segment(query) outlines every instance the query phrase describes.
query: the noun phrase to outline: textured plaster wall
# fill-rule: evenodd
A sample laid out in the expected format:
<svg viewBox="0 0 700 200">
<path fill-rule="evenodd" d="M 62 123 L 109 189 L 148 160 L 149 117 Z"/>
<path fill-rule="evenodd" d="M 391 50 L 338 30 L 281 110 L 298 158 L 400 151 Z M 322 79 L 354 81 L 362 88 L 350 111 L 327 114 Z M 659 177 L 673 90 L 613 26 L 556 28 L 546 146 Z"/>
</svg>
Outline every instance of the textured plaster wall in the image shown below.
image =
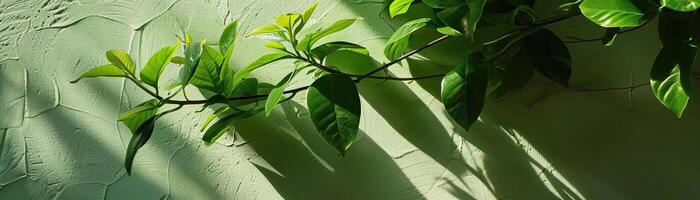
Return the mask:
<svg viewBox="0 0 700 200">
<path fill-rule="evenodd" d="M 195 37 L 215 43 L 224 25 L 234 19 L 242 19 L 241 29 L 244 34 L 257 26 L 271 22 L 275 14 L 302 9 L 312 2 L 297 0 L 88 0 L 74 1 L 43 0 L 0 0 L 0 150 L 0 199 L 427 199 L 684 199 L 700 197 L 700 144 L 700 104 L 693 100 L 683 119 L 677 119 L 656 102 L 648 87 L 631 90 L 605 91 L 565 91 L 539 76 L 534 78 L 526 90 L 506 101 L 487 105 L 480 122 L 467 134 L 449 121 L 438 100 L 439 80 L 402 83 L 390 82 L 368 82 L 360 86 L 363 103 L 361 136 L 343 159 L 317 135 L 307 115 L 304 94 L 279 107 L 271 117 L 258 116 L 239 122 L 235 131 L 208 148 L 201 143 L 198 126 L 211 111 L 196 113 L 197 107 L 189 107 L 159 121 L 155 135 L 136 157 L 133 175 L 126 176 L 122 163 L 130 134 L 127 128 L 115 122 L 119 113 L 147 99 L 134 85 L 121 79 L 93 79 L 74 84 L 68 82 L 93 67 L 105 63 L 104 52 L 110 49 L 128 50 L 140 66 L 156 50 L 175 41 L 174 35 L 184 30 Z M 659 47 L 653 24 L 619 39 L 614 47 L 605 48 L 595 42 L 569 45 L 575 61 L 572 85 L 576 88 L 624 87 L 647 82 L 649 68 Z M 342 38 L 365 45 L 377 59 L 393 27 L 378 16 L 381 0 L 322 0 L 316 16 L 326 22 L 349 17 L 362 17 L 366 19 L 330 39 Z M 452 40 L 390 71 L 395 75 L 432 74 L 447 70 L 465 41 Z M 240 38 L 232 65 L 237 69 L 266 52 L 260 40 Z M 593 37 L 601 32 L 579 28 L 594 26 L 580 18 L 555 28 L 559 34 Z M 254 74 L 262 80 L 275 83 L 290 69 L 283 62 Z M 368 67 L 346 56 L 337 56 L 337 62 L 357 66 L 350 71 L 366 71 Z M 294 86 L 308 85 L 310 79 L 295 81 Z M 553 9 L 545 5 L 557 1 L 543 1 L 539 9 Z M 428 40 L 436 36 L 425 33 L 418 40 Z M 436 63 L 424 62 L 426 58 L 440 61 Z"/>
</svg>

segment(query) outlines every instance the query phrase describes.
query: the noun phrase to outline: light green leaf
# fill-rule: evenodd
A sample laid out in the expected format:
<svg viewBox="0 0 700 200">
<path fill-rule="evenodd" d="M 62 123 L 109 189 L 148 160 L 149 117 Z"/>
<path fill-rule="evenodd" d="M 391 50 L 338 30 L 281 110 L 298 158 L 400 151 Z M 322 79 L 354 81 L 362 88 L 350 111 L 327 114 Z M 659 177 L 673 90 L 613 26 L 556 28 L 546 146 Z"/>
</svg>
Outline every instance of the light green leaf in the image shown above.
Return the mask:
<svg viewBox="0 0 700 200">
<path fill-rule="evenodd" d="M 170 63 L 170 61 L 173 57 L 179 45 L 179 41 L 177 44 L 163 48 L 150 57 L 147 63 L 143 69 L 140 74 L 141 80 L 145 83 L 157 89 L 158 89 L 158 82 L 161 75 L 165 70 Z"/>
<path fill-rule="evenodd" d="M 127 77 L 127 72 L 124 70 L 112 64 L 101 66 L 92 69 L 81 76 L 75 80 L 74 80 L 69 83 L 75 83 L 83 79 L 83 78 L 104 77 Z"/>
<path fill-rule="evenodd" d="M 135 156 L 138 150 L 144 146 L 148 141 L 151 137 L 155 127 L 155 122 L 158 116 L 152 116 L 146 120 L 143 124 L 141 124 L 135 132 L 130 141 L 126 154 L 124 163 L 127 174 L 131 175 L 131 170 Z"/>
<path fill-rule="evenodd" d="M 395 0 L 390 4 L 389 9 L 390 15 L 392 18 L 399 15 L 406 13 L 413 2 L 415 0 Z"/>
<path fill-rule="evenodd" d="M 546 29 L 541 29 L 525 39 L 523 47 L 529 58 L 536 70 L 546 77 L 568 88 L 568 83 L 571 76 L 571 57 L 567 47 L 554 33 Z"/>
<path fill-rule="evenodd" d="M 301 15 L 296 13 L 288 13 L 279 16 L 276 21 L 277 25 L 278 25 L 284 28 L 291 29 L 301 19 Z"/>
<path fill-rule="evenodd" d="M 301 15 L 301 20 L 299 26 L 297 26 L 296 31 L 296 32 L 300 32 L 309 21 L 316 8 L 318 4 L 318 0 L 317 2 L 315 2 L 306 9 Z"/>
<path fill-rule="evenodd" d="M 200 132 L 204 131 L 209 125 L 212 121 L 220 115 L 224 114 L 228 114 L 231 110 L 229 106 L 224 106 L 218 109 L 204 121 L 201 127 Z"/>
<path fill-rule="evenodd" d="M 114 65 L 118 67 L 123 69 L 131 74 L 135 74 L 134 73 L 135 68 L 133 60 L 127 52 L 120 50 L 111 50 L 106 53 L 106 55 L 107 59 Z"/>
<path fill-rule="evenodd" d="M 442 101 L 448 113 L 454 121 L 466 130 L 469 130 L 476 121 L 481 113 L 484 104 L 486 91 L 488 84 L 488 69 L 491 68 L 491 63 L 487 62 L 480 52 L 476 52 L 471 54 L 460 62 L 455 68 L 446 74 L 442 81 L 442 88 L 441 93 Z"/>
<path fill-rule="evenodd" d="M 235 42 L 237 31 L 237 26 L 238 22 L 237 21 L 233 21 L 232 23 L 227 26 L 223 33 L 221 37 L 219 46 L 220 48 L 221 54 L 224 54 L 222 64 L 222 68 L 228 68 L 231 57 L 233 53 Z"/>
<path fill-rule="evenodd" d="M 337 21 L 332 25 L 321 30 L 320 31 L 309 34 L 300 41 L 297 47 L 298 50 L 305 51 L 309 51 L 317 41 L 327 36 L 345 29 L 359 19 L 343 19 L 338 21 Z"/>
<path fill-rule="evenodd" d="M 650 80 L 653 93 L 661 103 L 678 117 L 681 118 L 690 98 L 692 90 L 692 68 L 695 58 L 697 50 L 697 46 L 687 43 L 683 46 L 673 46 L 675 45 L 664 46 L 658 55 L 651 71 Z"/>
<path fill-rule="evenodd" d="M 232 81 L 233 88 L 236 88 L 241 81 L 245 78 L 250 75 L 250 73 L 257 69 L 258 68 L 274 62 L 279 60 L 291 58 L 291 56 L 285 53 L 272 53 L 274 54 L 269 54 L 261 57 L 256 60 L 234 75 L 233 82 Z"/>
<path fill-rule="evenodd" d="M 285 90 L 289 84 L 293 79 L 297 73 L 296 69 L 290 73 L 281 80 L 271 91 L 267 99 L 265 104 L 265 108 L 266 116 L 269 116 L 282 98 Z"/>
<path fill-rule="evenodd" d="M 445 26 L 447 27 L 443 27 L 437 28 L 437 30 L 438 32 L 444 34 L 444 35 L 455 36 L 459 36 L 463 35 L 462 33 L 450 27 Z"/>
<path fill-rule="evenodd" d="M 345 155 L 346 151 L 354 142 L 358 131 L 361 113 L 361 108 L 359 95 L 356 86 L 351 78 L 342 74 L 327 74 L 316 80 L 310 87 L 308 91 L 307 101 L 310 117 L 324 140 L 340 151 L 341 155 Z"/>
<path fill-rule="evenodd" d="M 145 102 L 120 115 L 119 119 L 124 125 L 128 127 L 133 134 L 136 134 L 137 129 L 148 119 L 156 115 L 158 111 L 158 100 L 153 99 Z M 142 109 L 144 111 L 138 111 Z"/>
<path fill-rule="evenodd" d="M 283 30 L 278 27 L 274 25 L 264 25 L 266 26 L 259 27 L 255 29 L 251 32 L 251 36 L 255 36 L 265 34 L 280 32 L 283 32 Z"/>
<path fill-rule="evenodd" d="M 700 7 L 700 0 L 662 0 L 662 6 L 676 11 L 683 12 L 688 12 L 696 10 Z"/>
<path fill-rule="evenodd" d="M 193 76 L 196 70 L 203 51 L 202 44 L 198 42 L 194 42 L 185 49 L 185 65 L 181 68 L 180 75 L 180 80 L 183 85 L 188 85 Z"/>
<path fill-rule="evenodd" d="M 229 48 L 233 48 L 237 34 L 237 26 L 238 22 L 239 21 L 235 20 L 232 22 L 225 28 L 220 37 L 219 42 L 220 53 L 223 55 L 228 55 Z"/>
<path fill-rule="evenodd" d="M 406 23 L 397 29 L 388 40 L 386 45 L 384 51 L 385 56 L 390 60 L 395 60 L 403 55 L 408 47 L 411 35 L 416 31 L 426 26 L 431 19 L 429 18 L 422 18 L 420 19 L 414 20 Z"/>
<path fill-rule="evenodd" d="M 657 13 L 659 9 L 657 5 L 648 0 L 584 0 L 579 6 L 582 14 L 595 23 L 601 26 L 610 28 L 611 27 L 635 27 L 644 23 Z"/>
<path fill-rule="evenodd" d="M 273 41 L 272 41 L 265 43 L 265 47 L 278 50 L 282 50 L 282 51 L 286 50 L 286 47 L 282 44 L 279 42 Z"/>
</svg>

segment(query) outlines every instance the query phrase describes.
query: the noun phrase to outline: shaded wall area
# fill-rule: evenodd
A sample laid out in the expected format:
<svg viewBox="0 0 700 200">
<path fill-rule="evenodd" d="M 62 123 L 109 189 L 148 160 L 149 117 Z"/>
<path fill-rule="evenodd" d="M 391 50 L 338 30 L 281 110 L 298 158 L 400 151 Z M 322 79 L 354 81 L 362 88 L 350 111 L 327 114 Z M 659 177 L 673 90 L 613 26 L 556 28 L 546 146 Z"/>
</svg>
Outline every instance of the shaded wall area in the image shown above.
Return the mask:
<svg viewBox="0 0 700 200">
<path fill-rule="evenodd" d="M 91 68 L 105 63 L 104 51 L 120 48 L 131 53 L 140 67 L 157 50 L 176 41 L 174 35 L 184 31 L 215 44 L 225 24 L 235 19 L 241 19 L 240 35 L 231 65 L 238 69 L 267 52 L 260 40 L 245 37 L 254 27 L 270 23 L 277 14 L 302 10 L 313 1 L 237 0 L 103 1 L 7 0 L 0 3 L 0 105 L 0 199 L 686 199 L 699 197 L 700 159 L 696 154 L 700 149 L 700 104 L 692 99 L 683 119 L 677 119 L 657 102 L 648 87 L 626 90 L 597 91 L 565 90 L 537 74 L 525 90 L 502 102 L 489 102 L 479 122 L 467 133 L 449 120 L 438 98 L 440 79 L 408 82 L 364 82 L 359 87 L 363 106 L 360 137 L 343 158 L 319 136 L 309 119 L 304 93 L 278 107 L 270 117 L 260 115 L 236 123 L 236 128 L 213 145 L 207 146 L 200 141 L 199 126 L 212 111 L 197 113 L 198 106 L 188 107 L 159 121 L 153 138 L 136 156 L 132 176 L 126 176 L 122 163 L 131 132 L 116 121 L 118 114 L 149 98 L 132 84 L 122 79 L 89 79 L 73 85 L 68 82 Z M 619 36 L 614 47 L 604 47 L 597 42 L 568 44 L 574 59 L 572 89 L 625 87 L 648 82 L 648 72 L 660 46 L 653 23 L 636 32 Z M 396 25 L 412 17 L 388 19 L 380 14 L 381 0 L 322 0 L 314 17 L 327 24 L 342 18 L 363 17 L 359 23 L 327 40 L 345 40 L 366 46 L 377 60 L 360 60 L 352 55 L 334 55 L 332 61 L 354 72 L 370 71 L 371 65 L 387 61 L 382 56 L 383 46 Z M 447 71 L 468 46 L 464 40 L 452 39 L 391 69 L 389 73 L 397 76 L 428 75 Z M 604 31 L 581 17 L 550 27 L 562 36 L 597 37 Z M 281 62 L 253 74 L 262 81 L 276 83 L 290 68 L 290 63 Z M 438 36 L 426 30 L 412 44 L 419 45 Z M 553 10 L 555 1 L 543 1 L 537 10 Z M 290 87 L 308 85 L 312 79 L 300 77 Z M 168 70 L 164 77 L 176 77 L 176 70 Z"/>
</svg>

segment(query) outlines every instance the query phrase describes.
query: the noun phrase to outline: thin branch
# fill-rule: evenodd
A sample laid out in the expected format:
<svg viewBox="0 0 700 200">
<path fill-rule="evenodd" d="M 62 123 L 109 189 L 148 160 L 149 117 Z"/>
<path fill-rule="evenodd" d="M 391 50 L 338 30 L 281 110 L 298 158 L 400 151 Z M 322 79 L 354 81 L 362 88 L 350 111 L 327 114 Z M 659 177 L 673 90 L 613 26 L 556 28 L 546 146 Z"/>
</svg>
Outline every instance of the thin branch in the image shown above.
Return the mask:
<svg viewBox="0 0 700 200">
<path fill-rule="evenodd" d="M 397 59 L 390 62 L 361 76 L 357 79 L 358 82 L 365 78 L 366 78 L 393 65 L 400 62 L 405 59 L 413 55 L 431 47 L 443 41 L 447 40 L 450 36 L 446 35 L 442 36 L 442 37 L 438 38 L 419 48 L 409 52 L 398 58 Z"/>
<path fill-rule="evenodd" d="M 127 76 L 127 78 L 137 85 L 140 88 L 146 92 L 150 95 L 159 100 L 160 100 L 164 99 L 157 94 L 153 92 L 145 86 L 139 81 L 130 76 Z"/>
</svg>

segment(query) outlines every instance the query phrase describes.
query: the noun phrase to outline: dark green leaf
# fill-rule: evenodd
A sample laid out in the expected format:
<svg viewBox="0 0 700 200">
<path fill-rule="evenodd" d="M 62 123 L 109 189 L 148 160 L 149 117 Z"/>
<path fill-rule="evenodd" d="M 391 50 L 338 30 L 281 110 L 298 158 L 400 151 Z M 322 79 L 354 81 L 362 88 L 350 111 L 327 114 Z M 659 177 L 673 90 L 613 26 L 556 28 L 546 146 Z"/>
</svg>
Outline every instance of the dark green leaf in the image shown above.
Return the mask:
<svg viewBox="0 0 700 200">
<path fill-rule="evenodd" d="M 443 9 L 460 5 L 461 4 L 463 4 L 463 0 L 422 0 L 425 4 L 432 8 L 441 9 Z"/>
<path fill-rule="evenodd" d="M 601 38 L 601 43 L 606 46 L 612 46 L 613 43 L 618 34 L 621 30 L 621 28 L 617 27 L 619 28 L 607 28 L 605 33 L 602 39 Z"/>
<path fill-rule="evenodd" d="M 231 97 L 240 97 L 253 96 L 259 94 L 258 90 L 259 88 L 258 80 L 254 78 L 247 78 L 249 79 L 244 79 L 232 92 L 230 96 Z M 259 99 L 251 99 L 249 100 L 242 100 L 230 101 L 229 104 L 234 105 L 243 105 L 255 102 Z"/>
<path fill-rule="evenodd" d="M 513 26 L 517 24 L 531 24 L 535 22 L 535 11 L 531 7 L 526 5 L 522 5 L 509 12 L 505 13 L 485 13 L 481 21 L 484 22 L 479 24 L 481 25 L 491 26 L 496 25 Z"/>
<path fill-rule="evenodd" d="M 476 52 L 471 54 L 460 62 L 455 68 L 445 75 L 442 82 L 442 89 L 441 93 L 442 101 L 448 113 L 454 121 L 466 130 L 469 130 L 476 121 L 481 113 L 484 104 L 486 91 L 488 84 L 488 69 L 492 67 L 490 62 L 486 61 L 481 52 Z"/>
<path fill-rule="evenodd" d="M 388 40 L 386 45 L 384 51 L 385 56 L 390 60 L 394 60 L 402 56 L 408 47 L 411 35 L 416 31 L 424 27 L 432 19 L 428 18 L 422 18 L 420 19 L 414 20 L 406 23 L 397 29 Z"/>
<path fill-rule="evenodd" d="M 693 26 L 700 26 L 695 22 L 693 20 L 693 14 L 689 13 L 682 13 L 670 11 L 665 11 L 660 14 L 659 18 L 658 27 L 659 38 L 664 46 L 670 45 L 674 45 L 678 46 L 683 45 L 689 41 L 690 41 L 693 36 L 693 30 L 691 30 Z"/>
<path fill-rule="evenodd" d="M 437 14 L 438 16 L 445 24 L 454 29 L 462 32 L 466 35 L 471 38 L 474 34 L 476 30 L 477 25 L 480 20 L 482 16 L 484 7 L 486 3 L 486 0 L 466 0 L 466 3 L 463 5 L 451 7 L 442 11 Z"/>
<path fill-rule="evenodd" d="M 123 69 L 131 74 L 135 74 L 134 73 L 135 68 L 133 60 L 127 52 L 120 50 L 111 50 L 106 53 L 106 55 L 107 59 L 114 65 L 122 69 Z"/>
<path fill-rule="evenodd" d="M 133 161 L 138 150 L 144 146 L 148 141 L 151 137 L 154 130 L 156 120 L 159 116 L 153 116 L 149 118 L 143 123 L 139 126 L 135 133 L 132 137 L 128 146 L 125 158 L 125 169 L 130 176 Z"/>
<path fill-rule="evenodd" d="M 584 0 L 579 6 L 582 13 L 585 16 L 590 20 L 603 27 L 635 27 L 641 25 L 652 17 L 659 9 L 656 4 L 648 0 Z"/>
<path fill-rule="evenodd" d="M 323 29 L 317 32 L 312 33 L 303 38 L 298 44 L 297 49 L 303 51 L 309 51 L 317 41 L 331 34 L 344 30 L 359 19 L 343 19 L 336 22 L 330 26 Z"/>
<path fill-rule="evenodd" d="M 527 56 L 525 52 L 521 49 L 522 50 L 517 51 L 514 55 L 499 65 L 504 67 L 505 69 L 501 82 L 497 88 L 491 92 L 491 95 L 495 101 L 501 101 L 511 96 L 516 93 L 522 89 L 527 85 L 531 78 L 534 72 L 534 69 Z"/>
<path fill-rule="evenodd" d="M 220 81 L 219 76 L 220 78 L 219 70 L 216 62 L 214 58 L 208 53 L 210 51 L 204 51 L 207 52 L 203 54 L 190 81 L 190 85 L 191 84 L 198 88 L 207 90 L 216 93 L 220 92 L 221 88 Z M 212 51 L 217 54 L 218 54 L 218 51 Z"/>
<path fill-rule="evenodd" d="M 552 32 L 546 29 L 540 29 L 540 30 L 526 38 L 523 46 L 525 51 L 530 59 L 536 70 L 546 77 L 568 88 L 568 84 L 571 74 L 571 58 L 567 46 Z"/>
<path fill-rule="evenodd" d="M 361 112 L 360 98 L 353 80 L 348 76 L 340 74 L 329 74 L 323 76 L 315 81 L 310 87 L 308 91 L 307 102 L 310 116 L 317 129 L 325 140 L 339 151 L 343 156 L 347 149 L 352 145 L 356 137 L 358 131 Z"/>
<path fill-rule="evenodd" d="M 161 75 L 165 70 L 170 63 L 170 61 L 174 55 L 179 45 L 179 41 L 177 44 L 163 48 L 150 57 L 147 63 L 143 69 L 140 74 L 141 80 L 145 83 L 157 89 L 158 89 L 158 81 Z"/>
<path fill-rule="evenodd" d="M 659 101 L 679 118 L 681 117 L 690 98 L 692 90 L 692 68 L 695 58 L 697 50 L 696 46 L 686 42 L 685 45 L 672 45 L 664 46 L 658 55 L 652 68 L 650 77 L 652 90 Z"/>
<path fill-rule="evenodd" d="M 108 65 L 100 66 L 93 69 L 85 73 L 80 77 L 75 80 L 74 80 L 69 83 L 75 83 L 83 79 L 83 78 L 104 77 L 127 77 L 127 72 L 124 70 L 114 65 L 110 64 Z"/>
<path fill-rule="evenodd" d="M 511 48 L 515 44 L 519 42 L 524 38 L 538 31 L 540 29 L 537 27 L 530 28 L 520 29 L 503 36 L 497 39 L 483 44 L 483 53 L 486 58 L 493 58 L 502 54 Z"/>
</svg>

